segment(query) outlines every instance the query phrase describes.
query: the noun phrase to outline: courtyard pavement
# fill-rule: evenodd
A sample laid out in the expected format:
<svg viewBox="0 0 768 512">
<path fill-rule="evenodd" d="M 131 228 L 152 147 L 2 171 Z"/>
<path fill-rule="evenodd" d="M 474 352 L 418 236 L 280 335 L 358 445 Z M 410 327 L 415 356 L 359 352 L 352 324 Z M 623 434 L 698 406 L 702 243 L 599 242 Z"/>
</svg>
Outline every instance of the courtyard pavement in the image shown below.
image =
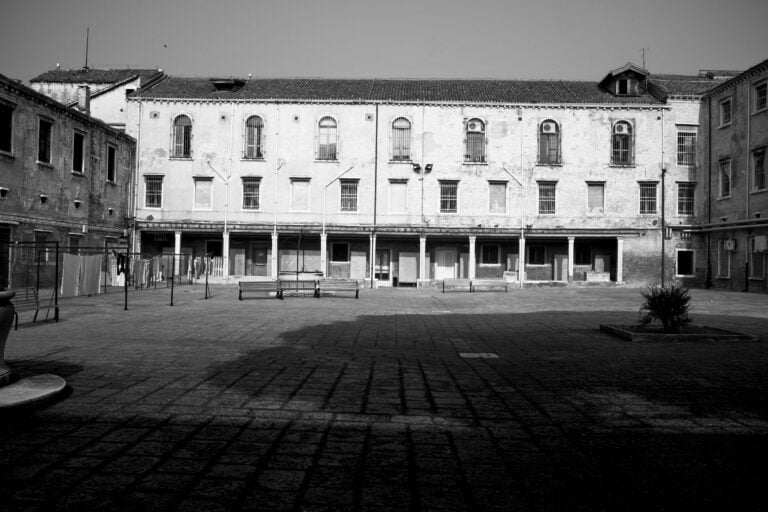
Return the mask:
<svg viewBox="0 0 768 512">
<path fill-rule="evenodd" d="M 358 301 L 348 296 L 237 299 L 236 286 L 217 286 L 207 301 L 200 286 L 176 287 L 173 307 L 168 288 L 129 292 L 129 310 L 123 311 L 122 293 L 62 300 L 60 322 L 31 323 L 31 313 L 22 313 L 22 327 L 10 333 L 5 356 L 18 377 L 51 372 L 68 379 L 69 394 L 35 408 L 0 412 L 0 508 L 5 511 L 72 510 L 208 511 L 463 510 L 765 510 L 768 448 L 768 295 L 692 290 L 694 323 L 736 330 L 762 337 L 759 343 L 630 343 L 598 331 L 598 323 L 635 323 L 641 298 L 636 288 L 540 288 L 476 294 L 406 289 L 362 290 Z"/>
</svg>

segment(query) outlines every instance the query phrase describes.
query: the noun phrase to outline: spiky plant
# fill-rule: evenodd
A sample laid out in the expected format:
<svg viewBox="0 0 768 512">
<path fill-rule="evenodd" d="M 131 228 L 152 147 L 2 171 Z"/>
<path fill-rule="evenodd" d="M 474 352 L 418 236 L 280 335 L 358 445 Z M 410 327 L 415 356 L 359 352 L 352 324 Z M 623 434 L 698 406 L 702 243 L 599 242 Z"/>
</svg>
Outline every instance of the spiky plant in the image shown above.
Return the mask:
<svg viewBox="0 0 768 512">
<path fill-rule="evenodd" d="M 689 290 L 678 285 L 668 285 L 666 286 L 650 286 L 641 292 L 645 300 L 640 309 L 640 320 L 643 325 L 647 325 L 656 319 L 661 322 L 664 332 L 671 333 L 678 332 L 680 328 L 692 321 L 688 315 L 690 299 Z"/>
</svg>

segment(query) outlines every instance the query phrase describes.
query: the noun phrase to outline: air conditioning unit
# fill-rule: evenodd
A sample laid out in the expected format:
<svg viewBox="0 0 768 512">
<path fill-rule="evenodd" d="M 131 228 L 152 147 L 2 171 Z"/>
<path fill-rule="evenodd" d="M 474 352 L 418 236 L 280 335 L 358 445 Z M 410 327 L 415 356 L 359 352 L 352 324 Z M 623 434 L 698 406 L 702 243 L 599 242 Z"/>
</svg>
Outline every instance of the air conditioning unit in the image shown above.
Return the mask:
<svg viewBox="0 0 768 512">
<path fill-rule="evenodd" d="M 736 240 L 734 239 L 726 239 L 724 243 L 724 247 L 726 251 L 735 251 L 736 249 Z"/>
<path fill-rule="evenodd" d="M 628 128 L 626 124 L 620 123 L 615 125 L 614 129 L 615 133 L 617 133 L 621 134 L 628 133 Z"/>
<path fill-rule="evenodd" d="M 467 125 L 467 130 L 471 132 L 481 132 L 484 130 L 482 124 L 478 122 L 469 122 Z"/>
<path fill-rule="evenodd" d="M 552 122 L 545 122 L 543 123 L 542 124 L 542 132 L 545 133 L 556 133 L 557 131 L 557 127 L 556 123 Z"/>
<path fill-rule="evenodd" d="M 754 236 L 754 252 L 764 252 L 768 250 L 768 238 L 764 235 Z"/>
</svg>

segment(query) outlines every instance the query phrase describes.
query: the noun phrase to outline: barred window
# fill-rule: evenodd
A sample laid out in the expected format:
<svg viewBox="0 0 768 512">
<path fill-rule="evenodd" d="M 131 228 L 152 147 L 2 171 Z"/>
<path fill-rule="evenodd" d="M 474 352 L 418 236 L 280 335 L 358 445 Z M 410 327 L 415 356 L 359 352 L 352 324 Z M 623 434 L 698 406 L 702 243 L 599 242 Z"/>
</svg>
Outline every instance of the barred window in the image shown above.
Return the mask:
<svg viewBox="0 0 768 512">
<path fill-rule="evenodd" d="M 556 182 L 538 182 L 538 214 L 556 214 Z"/>
<path fill-rule="evenodd" d="M 392 161 L 410 161 L 411 128 L 411 124 L 409 120 L 403 117 L 398 117 L 392 124 Z"/>
<path fill-rule="evenodd" d="M 657 182 L 639 182 L 640 196 L 640 214 L 657 214 Z"/>
<path fill-rule="evenodd" d="M 488 265 L 498 265 L 500 262 L 499 252 L 500 253 L 498 245 L 483 245 L 481 251 L 481 264 Z"/>
<path fill-rule="evenodd" d="M 106 177 L 107 181 L 114 182 L 116 179 L 116 147 L 108 144 L 107 149 L 107 175 Z"/>
<path fill-rule="evenodd" d="M 755 190 L 766 190 L 766 177 L 765 160 L 766 148 L 764 147 L 753 152 L 753 182 Z"/>
<path fill-rule="evenodd" d="M 720 102 L 719 107 L 719 123 L 721 127 L 731 124 L 732 118 L 732 100 L 729 98 Z"/>
<path fill-rule="evenodd" d="M 731 158 L 728 158 L 720 160 L 719 165 L 719 174 L 720 196 L 722 198 L 730 197 L 731 191 Z"/>
<path fill-rule="evenodd" d="M 45 119 L 39 119 L 38 138 L 38 150 L 37 161 L 40 162 L 50 164 L 52 161 L 51 151 L 52 139 L 52 131 L 53 123 Z"/>
<path fill-rule="evenodd" d="M 358 180 L 340 180 L 340 211 L 345 212 L 356 212 L 358 209 Z"/>
<path fill-rule="evenodd" d="M 559 126 L 554 120 L 546 120 L 540 124 L 539 133 L 539 163 L 546 164 L 560 164 L 560 131 Z"/>
<path fill-rule="evenodd" d="M 145 208 L 162 208 L 162 200 L 163 178 L 162 176 L 145 176 Z"/>
<path fill-rule="evenodd" d="M 243 192 L 243 198 L 242 209 L 257 210 L 260 208 L 260 178 L 247 177 L 242 178 Z"/>
<path fill-rule="evenodd" d="M 632 149 L 633 141 L 632 126 L 627 121 L 619 121 L 613 125 L 612 142 L 612 159 L 611 163 L 614 165 L 633 165 L 633 153 Z"/>
<path fill-rule="evenodd" d="M 457 195 L 458 181 L 440 181 L 440 213 L 457 213 Z"/>
<path fill-rule="evenodd" d="M 317 160 L 337 160 L 337 123 L 335 119 L 329 116 L 325 116 L 319 121 L 318 128 L 318 151 Z"/>
<path fill-rule="evenodd" d="M 191 158 L 191 146 L 192 124 L 191 119 L 185 115 L 179 115 L 174 119 L 173 126 L 173 145 L 172 156 L 176 158 Z"/>
<path fill-rule="evenodd" d="M 694 215 L 694 207 L 695 183 L 677 183 L 678 195 L 678 215 Z"/>
<path fill-rule="evenodd" d="M 72 172 L 83 173 L 84 171 L 84 144 L 85 138 L 83 133 L 78 132 L 74 132 L 73 139 Z"/>
<path fill-rule="evenodd" d="M 677 165 L 690 166 L 695 165 L 696 149 L 696 132 L 678 132 L 677 137 Z"/>
<path fill-rule="evenodd" d="M 264 123 L 263 119 L 259 116 L 251 116 L 246 120 L 245 147 L 245 159 L 261 159 L 264 157 L 263 152 L 262 143 Z"/>
<path fill-rule="evenodd" d="M 482 163 L 486 161 L 485 146 L 485 123 L 479 119 L 475 118 L 466 122 L 465 129 L 465 150 L 464 161 L 470 163 Z"/>
</svg>

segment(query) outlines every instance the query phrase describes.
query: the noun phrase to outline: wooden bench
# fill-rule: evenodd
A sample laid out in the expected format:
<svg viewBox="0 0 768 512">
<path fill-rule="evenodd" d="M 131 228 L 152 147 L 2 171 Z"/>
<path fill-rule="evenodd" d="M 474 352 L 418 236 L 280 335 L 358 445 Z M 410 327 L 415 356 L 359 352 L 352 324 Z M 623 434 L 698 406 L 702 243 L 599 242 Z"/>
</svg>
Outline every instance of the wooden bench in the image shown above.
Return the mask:
<svg viewBox="0 0 768 512">
<path fill-rule="evenodd" d="M 507 292 L 508 283 L 502 279 L 479 279 L 471 281 L 471 292 L 484 291 L 502 291 Z"/>
<path fill-rule="evenodd" d="M 323 292 L 343 292 L 348 291 L 350 292 L 355 291 L 355 298 L 359 299 L 359 284 L 357 280 L 351 279 L 320 279 L 317 283 L 317 288 L 316 297 L 320 297 Z"/>
<path fill-rule="evenodd" d="M 298 295 L 306 295 L 308 291 L 314 296 L 317 292 L 316 280 L 300 279 L 299 280 L 293 279 L 280 279 L 279 283 L 282 296 L 286 291 L 294 293 Z"/>
<path fill-rule="evenodd" d="M 447 291 L 465 291 L 472 292 L 472 286 L 471 281 L 467 279 L 462 279 L 450 278 L 448 279 L 444 279 L 442 285 L 442 292 L 444 293 Z"/>
<path fill-rule="evenodd" d="M 248 293 L 252 292 L 257 293 L 275 293 L 275 298 L 282 300 L 283 296 L 279 280 L 263 280 L 261 281 L 239 281 L 239 294 L 238 299 L 243 300 L 242 296 L 244 292 Z"/>
<path fill-rule="evenodd" d="M 15 328 L 17 331 L 19 321 L 18 314 L 19 312 L 34 311 L 33 324 L 36 320 L 40 309 L 40 305 L 38 291 L 34 288 L 29 287 L 14 290 L 15 294 L 11 301 L 14 306 Z"/>
</svg>

